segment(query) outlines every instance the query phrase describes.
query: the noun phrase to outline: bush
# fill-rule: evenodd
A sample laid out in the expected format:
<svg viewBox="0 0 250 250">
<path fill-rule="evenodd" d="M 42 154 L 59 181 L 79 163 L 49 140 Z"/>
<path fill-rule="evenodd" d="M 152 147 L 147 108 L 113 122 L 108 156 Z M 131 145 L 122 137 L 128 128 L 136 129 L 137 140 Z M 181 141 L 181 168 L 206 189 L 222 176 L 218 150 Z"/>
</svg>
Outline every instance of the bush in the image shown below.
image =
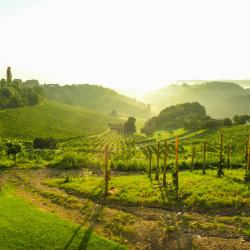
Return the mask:
<svg viewBox="0 0 250 250">
<path fill-rule="evenodd" d="M 40 138 L 38 137 L 33 140 L 33 148 L 36 149 L 55 149 L 57 144 L 57 140 L 53 138 Z"/>
</svg>

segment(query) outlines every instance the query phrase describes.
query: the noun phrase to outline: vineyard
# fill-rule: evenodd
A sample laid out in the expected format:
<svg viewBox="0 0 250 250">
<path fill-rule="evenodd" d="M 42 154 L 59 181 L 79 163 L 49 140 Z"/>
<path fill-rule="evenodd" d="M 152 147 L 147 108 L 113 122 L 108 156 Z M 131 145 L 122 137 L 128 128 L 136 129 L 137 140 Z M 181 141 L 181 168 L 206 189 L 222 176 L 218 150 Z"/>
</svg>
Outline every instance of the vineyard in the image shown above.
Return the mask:
<svg viewBox="0 0 250 250">
<path fill-rule="evenodd" d="M 223 159 L 227 168 L 238 168 L 243 167 L 247 160 L 247 142 L 250 131 L 250 126 L 237 126 L 235 127 L 223 128 L 218 130 L 189 132 L 182 130 L 177 130 L 170 133 L 160 132 L 155 136 L 149 137 L 139 134 L 125 136 L 116 132 L 108 130 L 99 135 L 83 138 L 74 139 L 61 143 L 59 148 L 62 152 L 75 153 L 79 154 L 83 153 L 87 154 L 89 158 L 93 158 L 97 160 L 103 161 L 104 148 L 107 144 L 110 152 L 111 168 L 123 171 L 133 171 L 142 170 L 147 171 L 149 163 L 148 160 L 150 153 L 152 157 L 152 168 L 155 168 L 156 160 L 158 153 L 160 160 L 160 164 L 163 164 L 164 158 L 164 144 L 167 140 L 168 161 L 167 166 L 173 165 L 175 158 L 175 141 L 177 135 L 180 141 L 179 148 L 179 167 L 182 169 L 189 169 L 192 163 L 197 170 L 202 167 L 203 163 L 204 143 L 206 143 L 206 157 L 207 167 L 214 168 L 218 165 L 220 148 L 220 137 L 223 133 Z M 158 143 L 160 143 L 158 152 Z"/>
<path fill-rule="evenodd" d="M 104 154 L 104 148 L 108 145 L 110 166 L 111 170 L 128 171 L 148 171 L 150 163 L 153 171 L 156 167 L 158 157 L 159 163 L 159 168 L 163 169 L 166 150 L 167 152 L 167 169 L 171 169 L 175 161 L 175 141 L 177 136 L 179 139 L 178 156 L 180 169 L 187 170 L 191 168 L 196 169 L 200 169 L 203 167 L 204 143 L 206 144 L 206 167 L 213 169 L 217 168 L 218 163 L 221 159 L 226 168 L 242 168 L 247 164 L 248 136 L 250 133 L 250 126 L 234 126 L 214 130 L 190 132 L 181 129 L 169 132 L 159 132 L 152 136 L 146 136 L 141 134 L 125 135 L 109 130 L 97 135 L 86 137 L 81 137 L 60 141 L 56 149 L 48 149 L 38 150 L 33 148 L 32 142 L 28 141 L 1 139 L 0 143 L 1 165 L 6 166 L 10 166 L 14 164 L 26 166 L 30 164 L 38 167 L 47 165 L 51 167 L 56 166 L 67 169 L 74 168 L 86 168 L 91 169 L 95 165 L 103 170 Z M 22 148 L 21 152 L 16 156 L 15 162 L 13 162 L 13 156 L 6 154 L 4 146 L 8 142 L 19 144 Z M 220 160 L 221 135 L 223 135 L 222 156 Z"/>
<path fill-rule="evenodd" d="M 156 249 L 159 243 L 163 249 L 187 249 L 187 242 L 182 243 L 184 248 L 174 247 L 173 240 L 177 241 L 180 234 L 185 239 L 191 234 L 196 245 L 204 241 L 206 236 L 217 237 L 215 241 L 220 246 L 233 235 L 246 241 L 241 244 L 239 249 L 248 249 L 250 236 L 250 197 L 248 177 L 249 152 L 248 139 L 250 132 L 250 126 L 234 126 L 211 130 L 189 131 L 182 129 L 171 131 L 159 131 L 151 136 L 136 134 L 126 135 L 109 130 L 97 135 L 60 140 L 55 149 L 35 149 L 32 141 L 1 139 L 0 146 L 1 161 L 0 165 L 10 183 L 16 187 L 24 196 L 32 194 L 32 199 L 38 199 L 38 204 L 43 203 L 61 213 L 70 213 L 70 218 L 74 217 L 74 221 L 78 223 L 80 217 L 86 226 L 94 224 L 93 230 L 126 247 L 138 249 Z M 17 155 L 9 154 L 4 145 L 19 145 L 21 149 Z M 150 225 L 156 232 L 157 236 L 153 235 L 151 230 L 147 231 L 142 225 Z M 199 240 L 195 238 L 197 234 L 202 236 Z M 116 245 L 118 250 L 123 247 Z M 161 241 L 155 242 L 155 237 Z"/>
</svg>

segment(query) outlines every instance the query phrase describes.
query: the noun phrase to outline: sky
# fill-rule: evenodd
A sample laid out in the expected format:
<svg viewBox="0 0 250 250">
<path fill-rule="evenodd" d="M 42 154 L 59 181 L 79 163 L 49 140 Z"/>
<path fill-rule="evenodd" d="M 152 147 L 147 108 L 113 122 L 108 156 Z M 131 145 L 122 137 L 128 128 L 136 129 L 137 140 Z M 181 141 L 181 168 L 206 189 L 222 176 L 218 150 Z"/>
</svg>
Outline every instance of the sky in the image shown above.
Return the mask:
<svg viewBox="0 0 250 250">
<path fill-rule="evenodd" d="M 29 79 L 37 79 L 42 83 L 57 83 L 61 84 L 82 83 L 100 84 L 139 97 L 152 90 L 162 87 L 171 82 L 182 79 L 250 79 L 250 34 L 249 30 L 250 20 L 250 0 L 104 0 L 0 0 L 0 78 L 5 77 L 6 66 L 11 66 L 14 78 Z"/>
</svg>

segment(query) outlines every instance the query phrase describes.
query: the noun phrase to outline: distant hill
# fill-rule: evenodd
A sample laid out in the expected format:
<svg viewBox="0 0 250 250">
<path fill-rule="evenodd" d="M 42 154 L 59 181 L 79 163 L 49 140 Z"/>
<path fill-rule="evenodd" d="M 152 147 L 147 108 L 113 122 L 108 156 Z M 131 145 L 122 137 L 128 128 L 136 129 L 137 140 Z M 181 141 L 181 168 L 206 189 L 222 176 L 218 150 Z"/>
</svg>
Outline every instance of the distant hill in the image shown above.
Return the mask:
<svg viewBox="0 0 250 250">
<path fill-rule="evenodd" d="M 175 129 L 184 128 L 188 130 L 196 130 L 212 128 L 218 127 L 224 125 L 224 120 L 220 120 L 214 119 L 206 115 L 206 111 L 205 107 L 201 105 L 197 102 L 186 102 L 188 103 L 179 104 L 167 107 L 160 112 L 158 116 L 153 117 L 147 121 L 141 131 L 146 134 L 152 134 L 158 130 L 170 130 Z"/>
<path fill-rule="evenodd" d="M 81 136 L 86 136 L 102 132 L 108 128 L 107 124 L 111 122 L 116 122 L 119 120 L 96 111 L 85 108 L 76 107 L 54 102 L 47 102 L 46 104 L 5 110 L 0 111 L 0 136 L 13 138 L 32 139 L 37 136 L 42 137 L 46 137 L 63 138 Z"/>
<path fill-rule="evenodd" d="M 211 82 L 195 84 L 190 85 L 185 83 L 181 84 L 174 84 L 158 90 L 149 94 L 144 98 L 147 102 L 151 103 L 152 107 L 152 111 L 158 112 L 164 108 L 173 105 L 186 102 L 198 102 L 206 107 L 207 113 L 209 115 L 216 118 L 232 117 L 236 114 L 250 114 L 250 89 L 244 89 L 239 85 L 234 83 L 228 82 L 219 82 Z"/>
<path fill-rule="evenodd" d="M 133 116 L 146 118 L 150 116 L 150 106 L 146 105 L 141 102 L 139 102 L 135 99 L 124 96 L 119 94 L 115 91 L 111 89 L 102 87 L 103 86 L 85 84 L 79 85 L 66 85 L 62 86 L 54 84 L 53 85 L 49 84 L 43 86 L 45 93 L 46 97 L 50 100 L 72 105 L 89 108 L 106 113 L 110 113 L 114 110 L 116 110 L 118 114 L 126 116 Z"/>
<path fill-rule="evenodd" d="M 185 83 L 190 85 L 197 84 L 205 83 L 210 82 L 226 82 L 238 84 L 242 87 L 245 88 L 249 88 L 250 90 L 250 79 L 238 80 L 221 79 L 217 79 L 212 81 L 210 80 L 178 80 L 172 83 L 175 84 L 180 84 Z"/>
</svg>

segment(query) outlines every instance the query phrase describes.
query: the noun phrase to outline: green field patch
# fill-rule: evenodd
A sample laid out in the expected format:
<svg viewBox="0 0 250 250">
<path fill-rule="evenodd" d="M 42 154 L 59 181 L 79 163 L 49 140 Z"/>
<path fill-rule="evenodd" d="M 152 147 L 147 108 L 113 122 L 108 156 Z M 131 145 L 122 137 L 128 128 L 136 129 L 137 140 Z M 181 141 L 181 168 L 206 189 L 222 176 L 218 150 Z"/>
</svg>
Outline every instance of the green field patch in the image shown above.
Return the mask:
<svg viewBox="0 0 250 250">
<path fill-rule="evenodd" d="M 32 139 L 35 137 L 44 137 L 65 138 L 81 136 L 87 136 L 103 132 L 107 129 L 107 123 L 118 122 L 118 119 L 110 117 L 111 116 L 93 110 L 49 101 L 46 104 L 12 109 L 4 110 L 0 111 L 0 136 L 5 137 L 27 139 Z"/>
<path fill-rule="evenodd" d="M 99 236 L 93 232 L 93 227 L 85 228 L 79 225 L 63 220 L 52 214 L 45 212 L 39 210 L 25 201 L 14 196 L 11 191 L 5 189 L 0 194 L 0 229 L 1 233 L 0 242 L 0 249 L 54 249 L 91 249 L 95 250 L 104 249 L 112 249 L 116 250 L 121 249 L 125 249 L 125 247 Z"/>
</svg>

